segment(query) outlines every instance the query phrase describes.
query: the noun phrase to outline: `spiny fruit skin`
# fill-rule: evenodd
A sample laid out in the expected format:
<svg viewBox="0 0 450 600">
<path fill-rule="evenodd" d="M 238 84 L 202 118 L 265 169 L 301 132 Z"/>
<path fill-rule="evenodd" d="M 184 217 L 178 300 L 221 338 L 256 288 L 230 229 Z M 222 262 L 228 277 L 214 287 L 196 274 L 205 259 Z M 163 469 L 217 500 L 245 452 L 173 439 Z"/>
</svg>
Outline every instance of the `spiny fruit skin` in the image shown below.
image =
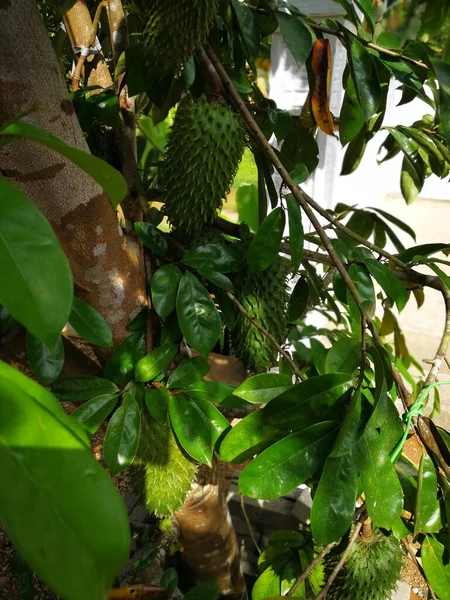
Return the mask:
<svg viewBox="0 0 450 600">
<path fill-rule="evenodd" d="M 171 130 L 165 155 L 159 171 L 160 184 L 164 190 L 165 212 L 172 226 L 181 236 L 189 236 L 194 234 L 202 227 L 210 225 L 214 221 L 233 180 L 242 157 L 245 143 L 245 132 L 237 115 L 228 107 L 199 102 L 201 103 L 187 103 L 179 107 Z"/>
<path fill-rule="evenodd" d="M 327 598 L 331 600 L 388 600 L 399 579 L 402 562 L 402 552 L 398 542 L 393 535 L 388 536 L 376 529 L 374 543 L 366 543 L 360 540 L 355 543 L 345 564 L 328 593 Z M 329 576 L 340 558 L 340 553 L 332 553 L 325 559 L 326 573 Z"/>
<path fill-rule="evenodd" d="M 236 297 L 246 310 L 253 317 L 282 344 L 286 340 L 287 330 L 287 304 L 289 299 L 286 281 L 289 270 L 288 264 L 283 258 L 278 258 L 273 265 L 263 272 L 255 272 L 248 268 L 238 273 L 233 281 Z M 239 314 L 234 327 L 231 332 L 231 342 L 235 355 L 242 360 L 249 370 L 254 373 L 266 372 L 275 361 L 277 352 L 272 343 L 244 316 Z"/>
<path fill-rule="evenodd" d="M 198 46 L 205 41 L 213 24 L 215 16 L 218 10 L 219 0 L 138 0 L 137 4 L 147 21 L 144 33 L 144 40 L 146 55 L 151 73 L 160 74 L 176 70 L 190 57 Z"/>
<path fill-rule="evenodd" d="M 144 409 L 142 416 L 141 435 L 137 455 L 133 464 L 132 475 L 135 488 L 150 512 L 159 517 L 169 517 L 182 506 L 195 478 L 196 470 L 196 465 L 186 457 L 180 449 L 175 439 L 169 421 L 164 425 L 158 423 L 149 416 Z"/>
</svg>

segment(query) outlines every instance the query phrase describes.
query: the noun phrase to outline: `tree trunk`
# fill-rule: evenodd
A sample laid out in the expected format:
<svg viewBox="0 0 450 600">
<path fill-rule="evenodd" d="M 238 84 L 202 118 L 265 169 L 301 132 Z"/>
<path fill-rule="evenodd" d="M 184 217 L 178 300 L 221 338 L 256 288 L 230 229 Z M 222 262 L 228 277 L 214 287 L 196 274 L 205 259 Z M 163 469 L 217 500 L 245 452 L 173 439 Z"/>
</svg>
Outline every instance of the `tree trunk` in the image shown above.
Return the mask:
<svg viewBox="0 0 450 600">
<path fill-rule="evenodd" d="M 70 261 L 75 283 L 79 286 L 78 294 L 103 314 L 111 326 L 116 344 L 126 335 L 126 325 L 146 302 L 145 279 L 138 246 L 135 240 L 124 237 L 118 225 L 115 211 L 106 195 L 88 175 L 59 155 L 33 142 L 18 140 L 0 149 L 0 171 L 30 197 L 51 223 Z M 69 97 L 66 85 L 34 0 L 4 0 L 0 5 L 0 124 L 13 119 L 22 112 L 37 107 L 25 120 L 52 133 L 73 147 L 89 151 Z"/>
</svg>

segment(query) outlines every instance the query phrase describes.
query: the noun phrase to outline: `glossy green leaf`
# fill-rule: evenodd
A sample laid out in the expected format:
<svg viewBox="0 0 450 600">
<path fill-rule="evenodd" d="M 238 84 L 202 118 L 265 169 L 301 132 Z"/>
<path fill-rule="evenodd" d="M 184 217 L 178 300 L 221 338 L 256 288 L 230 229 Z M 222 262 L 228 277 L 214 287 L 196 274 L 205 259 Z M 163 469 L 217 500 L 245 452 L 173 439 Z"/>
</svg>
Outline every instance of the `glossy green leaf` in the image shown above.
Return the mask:
<svg viewBox="0 0 450 600">
<path fill-rule="evenodd" d="M 113 394 L 120 390 L 113 382 L 99 377 L 89 376 L 81 376 L 79 377 L 72 377 L 64 378 L 56 382 L 52 387 L 52 392 L 61 400 L 66 400 L 76 402 L 85 401 L 98 396 L 106 394 Z"/>
<path fill-rule="evenodd" d="M 365 126 L 363 126 L 356 136 L 351 140 L 345 152 L 340 175 L 348 175 L 354 172 L 358 167 L 364 155 L 367 145 L 367 139 L 369 136 Z"/>
<path fill-rule="evenodd" d="M 425 450 L 423 450 L 419 466 L 418 475 L 417 496 L 416 500 L 415 513 L 414 534 L 417 535 L 431 519 L 436 509 L 437 499 L 437 475 L 433 462 Z"/>
<path fill-rule="evenodd" d="M 357 96 L 353 80 L 350 76 L 347 82 L 347 86 L 340 114 L 340 119 L 339 134 L 341 143 L 343 146 L 350 142 L 356 137 L 363 127 L 365 121 L 365 117 Z"/>
<path fill-rule="evenodd" d="M 255 583 L 252 590 L 252 600 L 266 600 L 280 597 L 281 587 L 281 574 L 276 570 L 274 565 L 270 565 L 258 578 Z"/>
<path fill-rule="evenodd" d="M 399 252 L 398 258 L 403 262 L 407 263 L 413 260 L 415 256 L 429 256 L 438 252 L 445 250 L 447 251 L 450 250 L 450 244 L 446 243 L 432 243 L 428 244 L 424 244 L 412 247 L 407 249 L 400 253 Z"/>
<path fill-rule="evenodd" d="M 154 253 L 161 256 L 166 256 L 168 251 L 168 242 L 165 234 L 153 224 L 148 222 L 137 222 L 133 225 L 137 235 L 144 245 Z"/>
<path fill-rule="evenodd" d="M 349 269 L 348 272 L 351 278 L 354 283 L 360 299 L 362 308 L 368 316 L 371 319 L 375 313 L 376 303 L 375 291 L 372 280 L 367 270 L 360 265 L 352 264 Z M 349 290 L 347 290 L 347 301 L 349 305 L 350 313 L 352 317 L 356 322 L 360 322 L 361 315 L 358 307 Z"/>
<path fill-rule="evenodd" d="M 352 373 L 359 367 L 361 360 L 361 342 L 353 338 L 346 337 L 338 340 L 333 344 L 328 352 L 325 363 L 325 373 Z"/>
<path fill-rule="evenodd" d="M 178 351 L 178 345 L 167 343 L 157 348 L 145 356 L 136 364 L 135 375 L 136 380 L 140 382 L 147 382 L 152 380 L 165 371 L 170 362 L 174 359 Z"/>
<path fill-rule="evenodd" d="M 168 388 L 184 388 L 202 379 L 210 370 L 210 364 L 206 358 L 200 356 L 181 362 L 175 369 L 168 378 L 167 385 Z"/>
<path fill-rule="evenodd" d="M 427 579 L 434 591 L 438 595 L 441 600 L 450 600 L 450 565 L 448 561 L 444 562 L 445 548 L 443 545 L 431 536 L 427 536 L 423 542 L 421 551 L 422 563 Z"/>
<path fill-rule="evenodd" d="M 363 489 L 365 495 L 367 511 L 376 526 L 390 529 L 399 517 L 403 504 L 403 495 L 400 483 L 390 460 L 389 452 L 384 443 L 379 433 L 374 428 L 367 428 L 358 444 L 359 464 Z"/>
<path fill-rule="evenodd" d="M 122 404 L 112 417 L 109 423 L 105 436 L 103 448 L 103 452 L 106 463 L 111 475 L 114 476 L 129 467 L 135 458 L 139 442 L 141 422 L 141 418 L 139 406 L 135 396 L 136 392 L 135 387 L 124 395 Z"/>
<path fill-rule="evenodd" d="M 241 41 L 243 46 L 245 55 L 248 62 L 252 64 L 258 53 L 260 42 L 260 33 L 256 21 L 252 12 L 248 7 L 236 0 L 232 0 L 232 4 L 236 17 L 239 28 Z"/>
<path fill-rule="evenodd" d="M 26 343 L 28 359 L 31 371 L 44 385 L 48 385 L 54 382 L 60 374 L 64 364 L 64 349 L 62 339 L 63 338 L 59 337 L 52 353 L 47 346 L 27 332 L 26 339 Z"/>
<path fill-rule="evenodd" d="M 212 283 L 220 289 L 225 290 L 223 291 L 234 293 L 234 288 L 233 284 L 229 278 L 225 275 L 219 272 L 206 269 L 198 268 L 198 273 L 204 278 Z"/>
<path fill-rule="evenodd" d="M 217 287 L 213 289 L 215 300 L 219 308 L 221 317 L 225 325 L 231 330 L 234 326 L 236 322 L 237 313 L 231 300 L 225 292 L 221 289 Z"/>
<path fill-rule="evenodd" d="M 308 419 L 317 419 L 326 415 L 330 417 L 330 412 L 334 412 L 336 403 L 352 385 L 352 378 L 351 374 L 334 373 L 313 377 L 298 384 L 267 405 L 264 410 L 271 419 L 271 423 L 277 427 L 291 429 L 305 427 L 311 424 Z"/>
<path fill-rule="evenodd" d="M 198 585 L 187 592 L 184 596 L 184 600 L 219 600 L 220 596 L 220 589 L 217 583 L 213 581 L 207 581 Z"/>
<path fill-rule="evenodd" d="M 71 325 L 75 329 L 82 339 L 93 344 L 106 347 L 112 347 L 113 343 L 112 331 L 103 316 L 94 308 L 79 298 L 74 297 L 73 301 L 72 310 L 68 320 Z"/>
<path fill-rule="evenodd" d="M 293 322 L 302 317 L 306 310 L 308 303 L 310 290 L 306 279 L 300 276 L 290 296 L 289 301 L 288 315 L 289 321 Z"/>
<path fill-rule="evenodd" d="M 365 259 L 364 263 L 371 274 L 383 289 L 389 298 L 395 302 L 399 311 L 403 310 L 407 301 L 407 294 L 406 289 L 395 275 L 390 270 L 387 266 L 374 259 Z"/>
<path fill-rule="evenodd" d="M 105 394 L 93 398 L 84 403 L 83 405 L 74 411 L 71 415 L 74 418 L 85 428 L 89 435 L 93 435 L 116 406 L 118 399 L 116 395 L 110 394 Z"/>
<path fill-rule="evenodd" d="M 446 140 L 447 144 L 450 144 L 450 65 L 441 60 L 435 59 L 431 61 L 439 83 L 439 109 L 442 133 Z"/>
<path fill-rule="evenodd" d="M 369 239 L 373 231 L 375 220 L 373 214 L 367 211 L 359 210 L 355 210 L 346 225 L 348 229 L 350 229 L 365 239 Z M 344 233 L 338 231 L 337 233 L 340 240 L 342 240 L 348 247 L 357 247 L 358 242 Z"/>
<path fill-rule="evenodd" d="M 115 209 L 127 194 L 127 185 L 125 180 L 121 173 L 104 161 L 88 153 L 68 145 L 50 133 L 28 123 L 15 121 L 3 128 L 0 132 L 1 135 L 24 137 L 49 148 L 57 152 L 78 166 L 98 183 L 109 197 Z"/>
<path fill-rule="evenodd" d="M 381 209 L 375 208 L 371 209 L 375 211 L 385 218 L 385 219 L 389 221 L 413 238 L 414 242 L 416 239 L 416 235 L 413 229 L 408 225 L 396 217 L 385 211 Z"/>
<path fill-rule="evenodd" d="M 71 273 L 68 261 L 50 224 L 26 196 L 6 179 L 0 177 L 0 196 L 3 200 L 0 204 L 0 304 L 34 336 L 51 348 L 57 341 L 70 313 L 73 297 L 73 286 Z"/>
<path fill-rule="evenodd" d="M 243 268 L 243 262 L 241 257 L 237 251 L 232 247 L 221 244 L 209 244 L 190 249 L 183 255 L 182 263 L 199 270 L 209 270 L 216 271 L 220 273 L 227 273 L 236 272 Z"/>
<path fill-rule="evenodd" d="M 244 469 L 239 479 L 239 493 L 252 497 L 265 500 L 277 498 L 289 492 L 312 476 L 324 463 L 334 441 L 336 433 L 336 424 L 331 422 L 322 422 L 284 438 L 264 451 Z"/>
<path fill-rule="evenodd" d="M 372 0 L 355 0 L 355 3 L 359 8 L 363 14 L 372 34 L 374 31 L 375 24 L 374 5 Z"/>
<path fill-rule="evenodd" d="M 318 487 L 314 495 L 311 513 L 311 526 L 314 539 L 318 545 L 323 546 L 340 539 L 349 529 L 354 517 L 357 490 L 358 468 L 352 452 L 339 457 L 329 457 L 326 461 Z"/>
<path fill-rule="evenodd" d="M 293 387 L 291 378 L 281 375 L 273 373 L 266 373 L 253 376 L 244 381 L 237 389 L 233 391 L 233 394 L 251 403 L 266 403 L 280 395 L 287 390 Z"/>
<path fill-rule="evenodd" d="M 145 392 L 145 403 L 150 414 L 158 423 L 165 424 L 167 420 L 169 400 L 170 396 L 168 390 L 164 387 L 157 388 L 148 388 Z"/>
<path fill-rule="evenodd" d="M 399 131 L 413 139 L 428 155 L 430 162 L 430 166 L 435 174 L 439 176 L 445 171 L 445 157 L 441 150 L 434 144 L 432 139 L 429 135 L 415 127 L 398 126 L 397 128 Z"/>
<path fill-rule="evenodd" d="M 297 17 L 278 10 L 276 16 L 281 34 L 298 67 L 302 66 L 312 51 L 313 37 L 311 30 Z"/>
<path fill-rule="evenodd" d="M 151 281 L 151 290 L 153 306 L 158 315 L 164 318 L 168 316 L 175 308 L 178 289 L 179 284 L 182 274 L 180 270 L 177 266 L 169 264 L 170 265 L 164 265 L 157 270 L 154 274 Z"/>
<path fill-rule="evenodd" d="M 304 244 L 304 233 L 301 214 L 300 207 L 291 194 L 286 196 L 286 200 L 288 209 L 289 231 L 289 241 L 291 253 L 292 271 L 297 271 L 302 261 Z"/>
<path fill-rule="evenodd" d="M 32 569 L 56 594 L 69 600 L 106 600 L 110 588 L 117 573 L 128 558 L 130 539 L 128 519 L 122 499 L 102 467 L 94 458 L 84 438 L 77 435 L 77 431 L 83 432 L 78 424 L 63 412 L 52 394 L 5 363 L 0 363 L 0 473 L 3 480 L 11 483 L 0 490 L 0 519 L 11 540 Z"/>
<path fill-rule="evenodd" d="M 285 223 L 285 212 L 280 206 L 269 214 L 264 220 L 251 243 L 247 253 L 247 261 L 250 267 L 256 271 L 263 271 L 271 266 L 278 256 L 279 248 L 284 231 Z"/>
<path fill-rule="evenodd" d="M 188 344 L 204 356 L 208 355 L 216 343 L 219 337 L 221 329 L 221 318 L 207 290 L 191 272 L 185 272 L 182 277 L 180 283 L 177 298 L 177 312 L 181 330 Z"/>
<path fill-rule="evenodd" d="M 214 446 L 218 438 L 225 429 L 229 427 L 228 421 L 208 401 L 191 399 L 183 396 L 170 396 L 169 401 L 169 413 L 172 426 L 179 442 L 186 452 L 194 459 L 211 467 Z"/>
<path fill-rule="evenodd" d="M 354 447 L 361 437 L 369 417 L 363 411 L 362 403 L 363 395 L 360 388 L 354 390 L 349 406 L 345 413 L 344 419 L 341 425 L 331 456 L 334 457 L 340 457 L 352 452 Z"/>
<path fill-rule="evenodd" d="M 402 194 L 407 204 L 411 204 L 416 199 L 423 187 L 425 179 L 425 165 L 421 156 L 417 154 L 414 166 L 405 156 L 403 159 L 401 170 L 400 186 L 401 188 Z"/>
<path fill-rule="evenodd" d="M 241 420 L 231 429 L 223 440 L 220 445 L 220 457 L 222 461 L 228 462 L 241 463 L 254 456 L 279 439 L 281 435 L 280 430 L 272 425 L 263 410 L 256 410 L 245 417 Z"/>
<path fill-rule="evenodd" d="M 374 60 L 369 52 L 363 44 L 354 36 L 350 34 L 347 36 L 348 44 L 348 49 L 349 63 L 357 97 L 367 121 L 376 113 L 380 103 L 381 97 L 381 88 L 374 62 Z"/>
<path fill-rule="evenodd" d="M 226 398 L 234 392 L 235 386 L 226 383 L 210 381 L 198 381 L 186 387 L 184 391 L 193 398 L 207 400 L 219 404 Z"/>
<path fill-rule="evenodd" d="M 241 184 L 238 189 L 236 195 L 236 205 L 239 216 L 239 221 L 247 224 L 252 231 L 257 231 L 259 227 L 258 204 L 258 188 L 253 184 Z"/>
</svg>

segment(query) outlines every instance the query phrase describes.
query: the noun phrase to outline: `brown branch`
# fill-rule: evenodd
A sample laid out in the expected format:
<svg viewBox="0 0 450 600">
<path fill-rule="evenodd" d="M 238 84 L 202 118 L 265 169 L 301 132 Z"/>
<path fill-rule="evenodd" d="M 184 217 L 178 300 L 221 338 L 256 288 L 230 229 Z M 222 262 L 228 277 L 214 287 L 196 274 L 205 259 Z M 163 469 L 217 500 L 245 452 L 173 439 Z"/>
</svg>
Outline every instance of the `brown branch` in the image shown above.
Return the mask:
<svg viewBox="0 0 450 600">
<path fill-rule="evenodd" d="M 309 576 L 314 569 L 333 548 L 336 544 L 336 542 L 332 542 L 323 548 L 323 549 L 317 556 L 308 566 L 305 570 L 297 579 L 293 585 L 286 594 L 286 596 L 292 596 L 298 588 Z"/>
<path fill-rule="evenodd" d="M 418 561 L 416 556 L 408 541 L 402 538 L 401 543 L 404 549 L 410 556 L 417 569 L 422 577 L 426 583 L 432 599 L 434 600 L 438 600 L 438 599 L 428 581 L 422 566 Z"/>
<path fill-rule="evenodd" d="M 362 522 L 358 522 L 355 527 L 355 529 L 351 537 L 348 545 L 341 557 L 341 558 L 330 576 L 325 586 L 315 600 L 325 600 L 327 596 L 328 592 L 337 576 L 343 567 L 349 555 L 351 550 L 357 539 L 361 530 L 363 524 Z"/>
<path fill-rule="evenodd" d="M 205 52 L 204 48 L 200 45 L 196 51 L 196 56 L 205 73 L 206 77 L 210 84 L 213 92 L 212 102 L 215 102 L 221 95 L 225 97 L 226 96 L 226 92 L 221 80 L 216 71 Z"/>
<path fill-rule="evenodd" d="M 434 382 L 437 378 L 437 376 L 447 353 L 450 340 L 450 292 L 442 281 L 441 283 L 441 290 L 445 305 L 445 322 L 444 331 L 438 348 L 435 356 L 432 361 L 432 365 L 424 384 L 424 388 L 425 388 Z"/>
<path fill-rule="evenodd" d="M 415 66 L 429 70 L 428 66 L 424 63 L 389 49 L 383 47 L 357 36 L 358 41 L 367 47 L 377 51 L 380 53 L 390 56 L 396 59 L 400 59 Z M 345 34 L 341 31 L 312 22 L 308 18 L 307 20 L 308 25 L 315 31 L 332 35 L 341 39 L 345 39 Z M 259 12 L 266 15 L 270 13 L 263 8 L 256 7 L 250 4 L 244 3 L 249 9 L 255 12 Z"/>
<path fill-rule="evenodd" d="M 273 345 L 290 366 L 296 376 L 301 380 L 303 380 L 303 376 L 295 363 L 286 351 L 282 347 L 272 334 L 259 323 L 255 318 L 250 315 L 235 296 L 231 292 L 227 292 L 227 295 L 240 313 L 252 323 Z"/>
<path fill-rule="evenodd" d="M 127 45 L 127 24 L 122 2 L 121 0 L 107 0 L 107 10 L 111 44 L 114 64 L 115 66 L 121 54 Z"/>
<path fill-rule="evenodd" d="M 104 0 L 98 5 L 93 22 L 91 31 L 89 36 L 86 42 L 85 46 L 85 50 L 90 48 L 94 46 L 97 35 L 97 32 L 100 20 L 102 11 L 107 5 L 107 1 Z M 77 63 L 72 79 L 72 91 L 76 91 L 79 89 L 82 69 L 87 58 L 87 55 L 82 51 Z"/>
</svg>

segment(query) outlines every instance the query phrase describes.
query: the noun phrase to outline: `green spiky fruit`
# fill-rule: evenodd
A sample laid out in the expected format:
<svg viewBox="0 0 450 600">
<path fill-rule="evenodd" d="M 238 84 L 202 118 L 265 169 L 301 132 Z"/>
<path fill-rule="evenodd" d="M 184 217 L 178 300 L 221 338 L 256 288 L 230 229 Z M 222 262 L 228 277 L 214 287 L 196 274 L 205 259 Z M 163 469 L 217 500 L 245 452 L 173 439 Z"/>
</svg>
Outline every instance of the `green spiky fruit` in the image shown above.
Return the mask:
<svg viewBox="0 0 450 600">
<path fill-rule="evenodd" d="M 367 543 L 359 539 L 354 545 L 343 567 L 328 593 L 327 598 L 331 600 L 387 600 L 391 595 L 399 579 L 402 562 L 402 552 L 398 542 L 393 535 L 387 536 L 379 530 L 374 531 L 375 538 L 373 542 Z M 331 552 L 325 560 L 327 576 L 329 576 L 340 558 L 340 554 Z"/>
<path fill-rule="evenodd" d="M 172 226 L 182 235 L 192 235 L 205 226 L 209 226 L 214 221 L 233 180 L 242 157 L 245 141 L 245 133 L 238 116 L 229 107 L 202 103 L 185 103 L 178 109 L 169 138 L 165 156 L 159 171 L 160 183 L 164 190 L 165 212 Z"/>
<path fill-rule="evenodd" d="M 159 517 L 168 517 L 181 507 L 189 490 L 195 478 L 196 466 L 192 461 L 188 459 L 179 447 L 175 439 L 169 421 L 164 425 L 158 423 L 144 410 L 142 415 L 141 434 L 139 446 L 133 465 L 132 473 L 135 489 L 150 512 Z"/>
<path fill-rule="evenodd" d="M 138 0 L 137 5 L 146 18 L 146 25 L 144 33 L 144 42 L 146 50 L 146 55 L 151 73 L 160 74 L 176 70 L 190 57 L 198 46 L 205 41 L 213 24 L 215 16 L 218 10 L 219 0 Z"/>
<path fill-rule="evenodd" d="M 253 317 L 282 344 L 286 340 L 287 330 L 287 304 L 289 299 L 286 280 L 289 270 L 288 264 L 283 258 L 278 258 L 273 265 L 263 272 L 255 272 L 248 268 L 244 271 L 239 272 L 234 279 L 235 294 L 237 298 L 249 314 Z M 267 371 L 276 359 L 277 351 L 271 342 L 243 315 L 239 314 L 234 327 L 231 332 L 231 341 L 234 353 L 247 367 L 251 372 L 260 373 Z"/>
</svg>

